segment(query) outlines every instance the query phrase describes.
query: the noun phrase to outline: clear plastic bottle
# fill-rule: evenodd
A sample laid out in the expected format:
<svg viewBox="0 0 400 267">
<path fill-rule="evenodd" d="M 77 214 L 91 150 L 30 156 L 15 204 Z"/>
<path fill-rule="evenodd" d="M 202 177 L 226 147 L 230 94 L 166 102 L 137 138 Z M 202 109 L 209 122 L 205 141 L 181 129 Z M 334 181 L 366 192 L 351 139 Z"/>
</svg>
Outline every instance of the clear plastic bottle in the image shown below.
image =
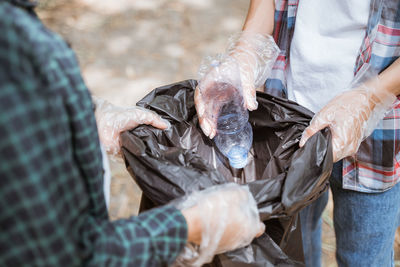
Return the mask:
<svg viewBox="0 0 400 267">
<path fill-rule="evenodd" d="M 217 83 L 218 89 L 213 92 L 222 92 L 223 98 L 216 96 L 219 100 L 221 107 L 218 113 L 217 122 L 217 133 L 214 139 L 214 141 L 219 150 L 229 159 L 229 163 L 233 168 L 240 169 L 247 165 L 248 158 L 248 154 L 252 144 L 253 135 L 250 123 L 248 122 L 249 114 L 247 110 L 244 106 L 242 95 L 238 90 L 228 83 Z"/>
<path fill-rule="evenodd" d="M 199 72 L 204 79 L 200 78 L 199 88 L 203 99 L 207 104 L 207 108 L 204 112 L 206 117 L 210 120 L 216 123 L 216 134 L 213 140 L 218 148 L 229 160 L 231 167 L 240 169 L 247 165 L 247 161 L 248 153 L 251 147 L 253 135 L 251 126 L 248 121 L 249 115 L 248 111 L 245 107 L 241 87 L 241 75 L 239 70 L 239 66 L 235 59 L 231 57 L 227 57 L 220 60 L 214 60 L 207 64 L 203 64 L 208 67 Z"/>
</svg>

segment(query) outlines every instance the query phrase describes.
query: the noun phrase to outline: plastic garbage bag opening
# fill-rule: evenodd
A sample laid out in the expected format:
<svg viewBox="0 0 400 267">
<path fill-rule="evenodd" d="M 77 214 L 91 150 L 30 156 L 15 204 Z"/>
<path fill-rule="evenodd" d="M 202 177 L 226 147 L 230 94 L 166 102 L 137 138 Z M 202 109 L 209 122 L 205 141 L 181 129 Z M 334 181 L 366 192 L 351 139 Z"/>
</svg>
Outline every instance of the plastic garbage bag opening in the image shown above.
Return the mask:
<svg viewBox="0 0 400 267">
<path fill-rule="evenodd" d="M 268 225 L 270 221 L 281 230 L 276 236 L 264 237 L 265 242 L 273 242 L 263 245 L 255 240 L 249 247 L 224 254 L 224 258 L 228 257 L 228 262 L 245 263 L 249 266 L 270 266 L 277 259 L 291 261 L 283 252 L 294 251 L 300 252 L 301 237 L 293 239 L 297 212 L 315 199 L 327 189 L 329 176 L 332 168 L 332 155 L 330 133 L 327 129 L 314 135 L 303 148 L 299 148 L 298 143 L 302 133 L 313 116 L 312 112 L 293 102 L 264 93 L 257 93 L 258 109 L 249 113 L 249 119 L 254 135 L 248 163 L 242 171 L 232 170 L 228 161 L 216 147 L 213 141 L 204 135 L 199 126 L 193 99 L 196 80 L 187 80 L 155 89 L 136 104 L 153 110 L 171 122 L 171 128 L 164 131 L 144 125 L 133 130 L 124 132 L 121 137 L 123 154 L 127 168 L 145 195 L 155 206 L 164 204 L 187 193 L 203 189 L 216 184 L 230 182 L 247 183 L 256 200 L 261 218 Z M 274 240 L 281 254 L 273 253 L 275 258 L 269 258 L 271 251 L 276 251 Z"/>
</svg>

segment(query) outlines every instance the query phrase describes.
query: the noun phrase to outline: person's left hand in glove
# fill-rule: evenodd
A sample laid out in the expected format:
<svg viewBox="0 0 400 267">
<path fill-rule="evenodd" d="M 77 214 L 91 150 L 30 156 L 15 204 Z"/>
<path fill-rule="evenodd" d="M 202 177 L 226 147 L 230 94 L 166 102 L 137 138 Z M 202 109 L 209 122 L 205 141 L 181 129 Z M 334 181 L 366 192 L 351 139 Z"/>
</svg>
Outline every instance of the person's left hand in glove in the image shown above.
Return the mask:
<svg viewBox="0 0 400 267">
<path fill-rule="evenodd" d="M 265 230 L 265 226 L 260 220 L 256 201 L 247 186 L 240 185 L 233 183 L 217 185 L 201 191 L 197 191 L 169 203 L 180 210 L 188 223 L 188 242 L 176 261 L 174 266 L 199 266 L 212 261 L 214 255 L 239 248 L 248 245 L 255 237 L 259 237 Z"/>
<path fill-rule="evenodd" d="M 393 87 L 391 83 L 388 82 L 394 73 L 383 73 L 378 77 L 376 76 L 350 90 L 343 93 L 334 98 L 315 115 L 310 124 L 304 131 L 299 144 L 301 148 L 309 138 L 317 132 L 326 127 L 330 128 L 332 135 L 333 157 L 333 161 L 336 162 L 346 157 L 354 155 L 357 151 L 362 141 L 371 134 L 378 123 L 392 106 L 396 98 L 398 88 Z"/>
<path fill-rule="evenodd" d="M 163 130 L 170 127 L 170 123 L 166 120 L 162 119 L 159 115 L 154 112 L 141 107 L 134 106 L 132 107 L 122 107 L 116 106 L 107 101 L 94 97 L 93 98 L 96 107 L 95 114 L 99 135 L 100 141 L 107 152 L 115 155 L 119 153 L 120 149 L 120 143 L 119 139 L 120 133 L 126 130 L 132 129 L 142 124 L 147 124 Z"/>
</svg>

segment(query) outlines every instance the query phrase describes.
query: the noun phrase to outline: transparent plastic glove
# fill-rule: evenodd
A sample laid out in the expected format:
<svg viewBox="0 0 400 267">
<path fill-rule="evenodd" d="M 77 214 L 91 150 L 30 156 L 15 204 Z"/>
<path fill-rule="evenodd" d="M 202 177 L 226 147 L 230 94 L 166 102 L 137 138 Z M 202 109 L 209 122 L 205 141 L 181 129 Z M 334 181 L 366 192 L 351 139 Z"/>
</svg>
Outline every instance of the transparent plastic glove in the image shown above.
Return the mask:
<svg viewBox="0 0 400 267">
<path fill-rule="evenodd" d="M 354 84 L 350 90 L 339 95 L 333 99 L 315 115 L 310 124 L 305 130 L 300 141 L 300 148 L 314 134 L 325 127 L 329 127 L 332 133 L 333 157 L 334 163 L 346 157 L 354 155 L 357 151 L 362 141 L 369 136 L 388 110 L 391 108 L 397 96 L 382 89 L 377 76 L 370 78 L 370 74 L 365 74 L 368 79 L 364 82 Z"/>
<path fill-rule="evenodd" d="M 193 193 L 174 206 L 181 210 L 188 222 L 189 231 L 189 241 L 182 253 L 178 257 L 174 266 L 199 266 L 211 261 L 214 255 L 248 245 L 255 237 L 261 235 L 265 229 L 265 225 L 260 221 L 256 203 L 247 186 L 242 186 L 232 183 L 212 187 L 202 191 Z M 191 232 L 195 232 L 194 237 L 190 235 Z"/>
<path fill-rule="evenodd" d="M 249 110 L 257 110 L 256 89 L 263 86 L 271 71 L 273 65 L 279 53 L 279 49 L 275 43 L 272 37 L 256 33 L 242 32 L 231 37 L 225 53 L 212 57 L 207 58 L 203 61 L 199 70 L 199 83 L 196 89 L 195 96 L 195 103 L 200 125 L 205 135 L 212 138 L 216 135 L 216 121 L 220 107 L 209 101 L 211 97 L 217 95 L 214 91 L 219 90 L 217 84 L 228 84 L 227 88 L 233 87 L 237 89 L 243 99 L 243 105 Z"/>
<path fill-rule="evenodd" d="M 170 127 L 169 122 L 163 119 L 154 112 L 141 107 L 133 106 L 135 107 L 122 107 L 116 106 L 107 101 L 94 97 L 93 98 L 96 107 L 95 114 L 99 135 L 100 140 L 107 152 L 116 155 L 120 150 L 120 146 L 119 139 L 120 133 L 126 130 L 132 129 L 142 124 L 148 124 L 160 129 L 166 129 Z"/>
</svg>

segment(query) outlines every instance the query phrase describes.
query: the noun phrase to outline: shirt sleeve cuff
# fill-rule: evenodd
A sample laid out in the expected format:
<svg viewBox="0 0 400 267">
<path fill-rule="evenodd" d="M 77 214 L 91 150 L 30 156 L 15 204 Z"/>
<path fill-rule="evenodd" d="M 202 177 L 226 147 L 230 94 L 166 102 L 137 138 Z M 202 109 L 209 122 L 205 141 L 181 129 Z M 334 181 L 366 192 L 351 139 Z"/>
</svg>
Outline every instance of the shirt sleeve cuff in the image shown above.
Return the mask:
<svg viewBox="0 0 400 267">
<path fill-rule="evenodd" d="M 186 220 L 180 211 L 173 207 L 169 206 L 164 206 L 162 207 L 156 208 L 143 213 L 138 216 L 139 221 L 144 228 L 148 229 L 152 241 L 151 244 L 153 252 L 155 257 L 159 257 L 160 262 L 168 262 L 168 264 L 172 264 L 183 249 L 187 242 L 188 228 Z"/>
</svg>

